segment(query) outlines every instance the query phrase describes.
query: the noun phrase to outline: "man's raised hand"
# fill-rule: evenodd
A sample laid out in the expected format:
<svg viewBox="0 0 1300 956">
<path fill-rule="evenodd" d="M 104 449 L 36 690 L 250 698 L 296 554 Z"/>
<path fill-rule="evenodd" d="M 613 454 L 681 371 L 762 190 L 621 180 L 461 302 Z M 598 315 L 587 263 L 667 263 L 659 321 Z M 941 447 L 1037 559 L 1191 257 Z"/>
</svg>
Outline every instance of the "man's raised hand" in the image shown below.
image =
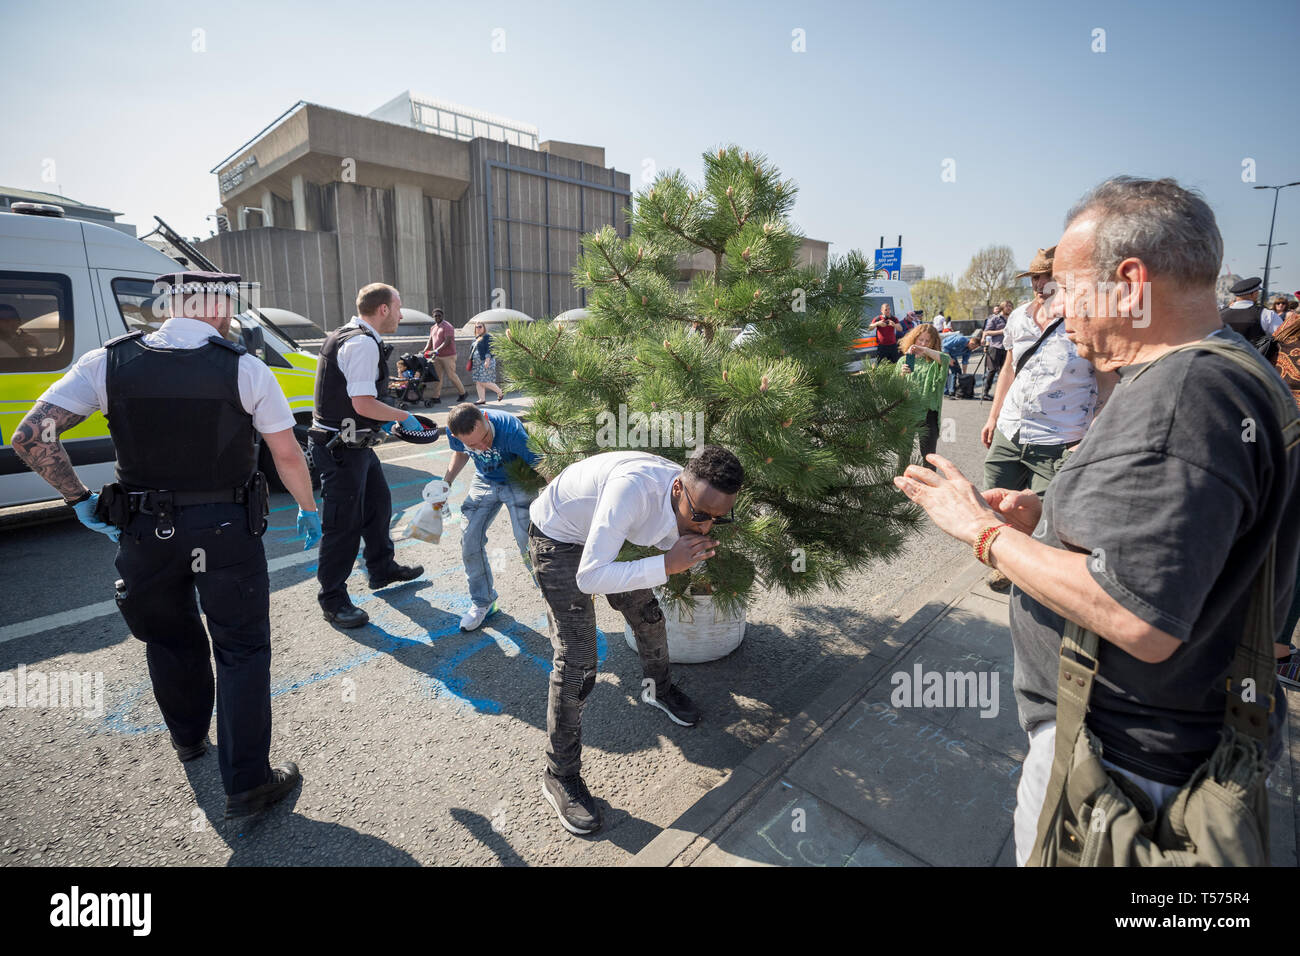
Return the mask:
<svg viewBox="0 0 1300 956">
<path fill-rule="evenodd" d="M 713 557 L 718 542 L 703 535 L 692 533 L 681 535 L 673 546 L 665 555 L 665 571 L 670 575 L 685 571 L 700 561 Z"/>
</svg>

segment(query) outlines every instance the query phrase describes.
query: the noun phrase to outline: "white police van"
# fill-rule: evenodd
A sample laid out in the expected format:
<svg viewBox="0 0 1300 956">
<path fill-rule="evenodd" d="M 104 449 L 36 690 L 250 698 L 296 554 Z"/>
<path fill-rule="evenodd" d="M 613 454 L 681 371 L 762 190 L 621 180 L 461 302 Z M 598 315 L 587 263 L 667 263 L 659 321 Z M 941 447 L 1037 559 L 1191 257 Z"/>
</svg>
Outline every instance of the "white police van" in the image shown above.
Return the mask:
<svg viewBox="0 0 1300 956">
<path fill-rule="evenodd" d="M 10 445 L 14 430 L 41 395 L 85 354 L 111 339 L 138 328 L 156 329 L 163 321 L 155 316 L 153 287 L 156 277 L 182 268 L 177 261 L 140 240 L 105 225 L 64 218 L 60 206 L 17 203 L 13 212 L 0 213 L 0 508 L 57 498 L 48 484 L 28 469 Z M 233 318 L 229 335 L 268 364 L 289 401 L 303 447 L 311 416 L 317 360 L 254 309 Z M 114 480 L 115 457 L 105 418 L 97 412 L 60 436 L 80 479 L 93 491 Z M 259 466 L 278 487 L 270 452 L 262 447 Z M 186 253 L 203 258 L 186 244 Z M 211 266 L 195 262 L 189 268 Z"/>
</svg>

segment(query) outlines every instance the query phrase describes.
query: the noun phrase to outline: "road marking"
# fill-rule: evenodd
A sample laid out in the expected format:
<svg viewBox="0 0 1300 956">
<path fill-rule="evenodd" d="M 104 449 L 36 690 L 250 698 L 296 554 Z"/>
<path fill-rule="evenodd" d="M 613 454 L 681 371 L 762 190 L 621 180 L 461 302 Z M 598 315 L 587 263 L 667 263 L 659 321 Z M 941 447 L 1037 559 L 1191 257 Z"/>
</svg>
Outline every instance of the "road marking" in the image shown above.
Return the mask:
<svg viewBox="0 0 1300 956">
<path fill-rule="evenodd" d="M 0 643 L 75 624 L 83 623 L 100 617 L 118 613 L 116 601 L 112 599 L 0 627 Z M 267 561 L 268 572 L 272 573 L 315 560 L 318 556 L 315 549 L 311 551 L 299 552 Z"/>
<path fill-rule="evenodd" d="M 0 644 L 13 640 L 76 624 L 80 624 L 105 616 L 117 613 L 116 601 L 111 599 L 28 620 L 0 626 Z M 268 560 L 268 574 L 314 561 L 318 558 L 318 548 L 310 551 L 297 552 Z M 399 521 L 420 502 L 418 498 L 411 503 L 393 501 L 393 525 Z M 268 533 L 272 530 L 288 530 L 296 532 L 295 528 L 290 526 L 285 528 L 268 529 Z M 412 539 L 398 539 L 397 544 Z M 420 484 L 416 481 L 401 484 Z M 285 509 L 272 509 L 273 513 Z M 460 524 L 453 520 L 451 524 Z"/>
</svg>

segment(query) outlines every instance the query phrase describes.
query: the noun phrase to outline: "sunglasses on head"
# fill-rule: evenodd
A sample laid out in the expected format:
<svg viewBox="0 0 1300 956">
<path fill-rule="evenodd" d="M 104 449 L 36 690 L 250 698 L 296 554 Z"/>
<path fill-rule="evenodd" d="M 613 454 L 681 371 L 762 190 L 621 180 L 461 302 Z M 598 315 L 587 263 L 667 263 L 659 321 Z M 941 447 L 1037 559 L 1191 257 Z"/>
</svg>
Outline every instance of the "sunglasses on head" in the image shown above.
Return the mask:
<svg viewBox="0 0 1300 956">
<path fill-rule="evenodd" d="M 717 516 L 696 510 L 687 487 L 683 481 L 682 486 L 683 494 L 685 495 L 690 513 L 691 520 L 695 522 L 711 522 L 717 525 L 729 524 L 734 522 L 734 507 L 726 516 Z"/>
</svg>

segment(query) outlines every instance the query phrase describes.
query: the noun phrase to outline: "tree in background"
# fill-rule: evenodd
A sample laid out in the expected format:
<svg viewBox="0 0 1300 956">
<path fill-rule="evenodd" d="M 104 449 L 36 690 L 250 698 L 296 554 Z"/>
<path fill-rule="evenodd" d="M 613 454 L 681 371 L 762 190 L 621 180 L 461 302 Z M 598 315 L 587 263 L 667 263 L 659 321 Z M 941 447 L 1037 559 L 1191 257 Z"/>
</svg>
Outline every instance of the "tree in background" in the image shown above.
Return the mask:
<svg viewBox="0 0 1300 956">
<path fill-rule="evenodd" d="M 991 245 L 983 248 L 973 255 L 969 265 L 959 281 L 958 288 L 964 310 L 969 310 L 971 317 L 980 320 L 986 318 L 993 306 L 1004 299 L 1019 300 L 1020 296 L 1014 277 L 1016 270 L 1014 254 L 1008 245 Z"/>
<path fill-rule="evenodd" d="M 899 456 L 910 454 L 916 424 L 925 414 L 891 365 L 848 375 L 849 348 L 860 333 L 865 287 L 874 274 L 857 250 L 819 265 L 798 265 L 799 236 L 788 219 L 798 188 L 764 157 L 731 146 L 704 154 L 705 182 L 695 186 L 678 171 L 661 175 L 637 196 L 628 239 L 608 227 L 583 237 L 574 282 L 587 291 L 591 317 L 568 329 L 544 322 L 513 324 L 495 344 L 513 385 L 536 399 L 526 421 L 544 478 L 589 455 L 621 448 L 644 450 L 684 464 L 694 444 L 717 443 L 738 455 L 747 476 L 736 505 L 736 522 L 711 531 L 721 543 L 716 556 L 691 573 L 673 576 L 663 590 L 669 603 L 690 594 L 711 594 L 722 611 L 737 611 L 759 587 L 803 596 L 822 586 L 842 587 L 851 572 L 898 553 L 920 515 L 892 486 Z M 716 268 L 682 284 L 677 271 L 678 256 L 711 252 Z M 658 552 L 628 546 L 624 559 Z M 743 326 L 750 330 L 734 343 L 731 332 Z"/>
<path fill-rule="evenodd" d="M 914 308 L 923 309 L 927 319 L 931 319 L 941 311 L 950 316 L 958 305 L 957 291 L 948 275 L 920 280 L 910 286 L 910 290 Z"/>
</svg>

